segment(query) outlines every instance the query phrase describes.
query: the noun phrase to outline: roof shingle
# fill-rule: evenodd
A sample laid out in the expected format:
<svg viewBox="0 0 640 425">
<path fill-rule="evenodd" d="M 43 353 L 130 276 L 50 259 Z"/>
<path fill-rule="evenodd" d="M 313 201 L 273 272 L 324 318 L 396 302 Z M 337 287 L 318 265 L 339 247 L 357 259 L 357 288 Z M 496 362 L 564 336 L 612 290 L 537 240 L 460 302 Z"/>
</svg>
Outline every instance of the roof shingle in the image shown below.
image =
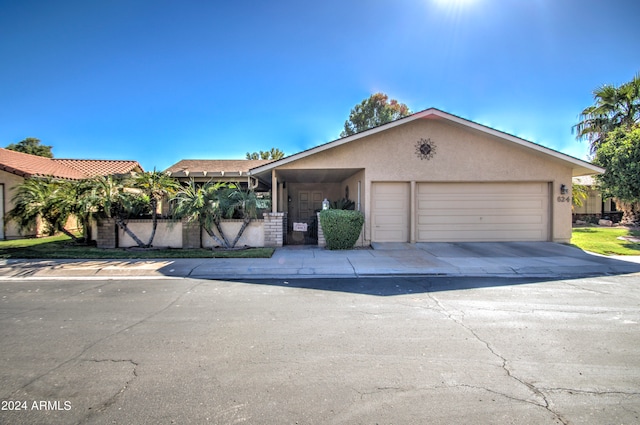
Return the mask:
<svg viewBox="0 0 640 425">
<path fill-rule="evenodd" d="M 142 171 L 140 165 L 135 161 L 101 160 L 59 159 L 54 159 L 37 156 L 0 148 L 0 169 L 24 177 L 41 177 L 45 176 L 77 180 L 102 175 L 122 174 L 134 171 Z"/>
</svg>

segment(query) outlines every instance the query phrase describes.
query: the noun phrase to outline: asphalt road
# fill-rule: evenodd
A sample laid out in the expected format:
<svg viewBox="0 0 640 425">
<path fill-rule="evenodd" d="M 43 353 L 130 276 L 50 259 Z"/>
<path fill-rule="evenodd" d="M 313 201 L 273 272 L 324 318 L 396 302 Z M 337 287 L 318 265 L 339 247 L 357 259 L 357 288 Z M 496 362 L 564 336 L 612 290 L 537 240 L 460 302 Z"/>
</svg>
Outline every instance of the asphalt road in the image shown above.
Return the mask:
<svg viewBox="0 0 640 425">
<path fill-rule="evenodd" d="M 640 274 L 568 280 L 435 278 L 353 279 L 237 282 L 188 279 L 133 280 L 32 280 L 0 282 L 0 424 L 203 424 L 526 424 L 632 424 L 640 422 Z"/>
</svg>

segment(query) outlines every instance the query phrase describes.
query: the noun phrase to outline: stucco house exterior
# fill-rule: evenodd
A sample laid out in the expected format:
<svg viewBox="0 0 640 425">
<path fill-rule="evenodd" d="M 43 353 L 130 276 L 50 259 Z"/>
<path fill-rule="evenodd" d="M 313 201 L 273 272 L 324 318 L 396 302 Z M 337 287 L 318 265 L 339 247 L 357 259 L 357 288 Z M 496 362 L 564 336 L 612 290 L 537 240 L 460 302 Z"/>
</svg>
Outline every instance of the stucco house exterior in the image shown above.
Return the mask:
<svg viewBox="0 0 640 425">
<path fill-rule="evenodd" d="M 6 212 L 10 211 L 14 206 L 12 202 L 15 187 L 22 183 L 26 178 L 35 177 L 52 177 L 71 180 L 79 180 L 102 175 L 119 175 L 134 172 L 143 172 L 142 168 L 137 161 L 127 160 L 102 160 L 46 158 L 0 148 L 0 217 L 4 217 Z M 40 233 L 37 227 L 28 232 L 21 234 L 15 223 L 0 220 L 0 239 L 13 239 L 27 236 L 35 236 Z"/>
<path fill-rule="evenodd" d="M 343 198 L 351 199 L 366 218 L 360 243 L 385 242 L 522 241 L 570 242 L 572 219 L 571 186 L 573 177 L 603 173 L 602 168 L 534 143 L 433 108 L 372 129 L 327 143 L 273 162 L 251 168 L 248 175 L 272 191 L 272 213 L 283 214 L 287 233 L 291 233 L 294 222 L 312 222 L 324 199 L 333 201 Z"/>
<path fill-rule="evenodd" d="M 593 176 L 582 176 L 578 177 L 574 177 L 572 183 L 587 187 L 587 198 L 582 201 L 582 205 L 573 205 L 573 221 L 579 220 L 583 220 L 595 222 L 602 218 L 619 222 L 622 217 L 622 211 L 617 211 L 615 201 L 610 198 L 604 198 L 601 191 L 598 189 L 597 184 Z"/>
</svg>

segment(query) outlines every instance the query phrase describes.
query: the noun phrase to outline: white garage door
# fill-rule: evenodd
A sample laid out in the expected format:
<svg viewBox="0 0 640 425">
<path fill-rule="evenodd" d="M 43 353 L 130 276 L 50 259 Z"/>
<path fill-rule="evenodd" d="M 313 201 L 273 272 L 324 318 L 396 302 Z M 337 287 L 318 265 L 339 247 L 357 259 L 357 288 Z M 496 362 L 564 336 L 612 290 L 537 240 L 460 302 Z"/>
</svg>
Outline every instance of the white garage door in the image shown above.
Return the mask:
<svg viewBox="0 0 640 425">
<path fill-rule="evenodd" d="M 416 237 L 419 242 L 494 241 L 547 241 L 549 237 L 549 199 L 547 183 L 419 183 L 416 190 L 417 204 Z"/>
<path fill-rule="evenodd" d="M 409 183 L 372 183 L 372 240 L 376 242 L 408 242 L 409 221 L 410 191 Z"/>
</svg>

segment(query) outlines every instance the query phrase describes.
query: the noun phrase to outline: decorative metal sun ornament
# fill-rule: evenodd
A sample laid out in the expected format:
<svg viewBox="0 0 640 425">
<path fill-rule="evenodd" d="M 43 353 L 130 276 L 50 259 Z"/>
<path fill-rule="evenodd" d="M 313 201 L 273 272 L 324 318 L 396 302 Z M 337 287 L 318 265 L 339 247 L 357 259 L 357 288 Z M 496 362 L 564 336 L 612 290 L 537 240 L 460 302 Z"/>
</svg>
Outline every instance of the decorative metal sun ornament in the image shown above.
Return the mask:
<svg viewBox="0 0 640 425">
<path fill-rule="evenodd" d="M 436 151 L 436 146 L 434 142 L 432 142 L 430 138 L 428 139 L 421 138 L 416 144 L 416 155 L 422 160 L 427 159 L 425 160 L 430 160 L 435 155 Z"/>
</svg>

